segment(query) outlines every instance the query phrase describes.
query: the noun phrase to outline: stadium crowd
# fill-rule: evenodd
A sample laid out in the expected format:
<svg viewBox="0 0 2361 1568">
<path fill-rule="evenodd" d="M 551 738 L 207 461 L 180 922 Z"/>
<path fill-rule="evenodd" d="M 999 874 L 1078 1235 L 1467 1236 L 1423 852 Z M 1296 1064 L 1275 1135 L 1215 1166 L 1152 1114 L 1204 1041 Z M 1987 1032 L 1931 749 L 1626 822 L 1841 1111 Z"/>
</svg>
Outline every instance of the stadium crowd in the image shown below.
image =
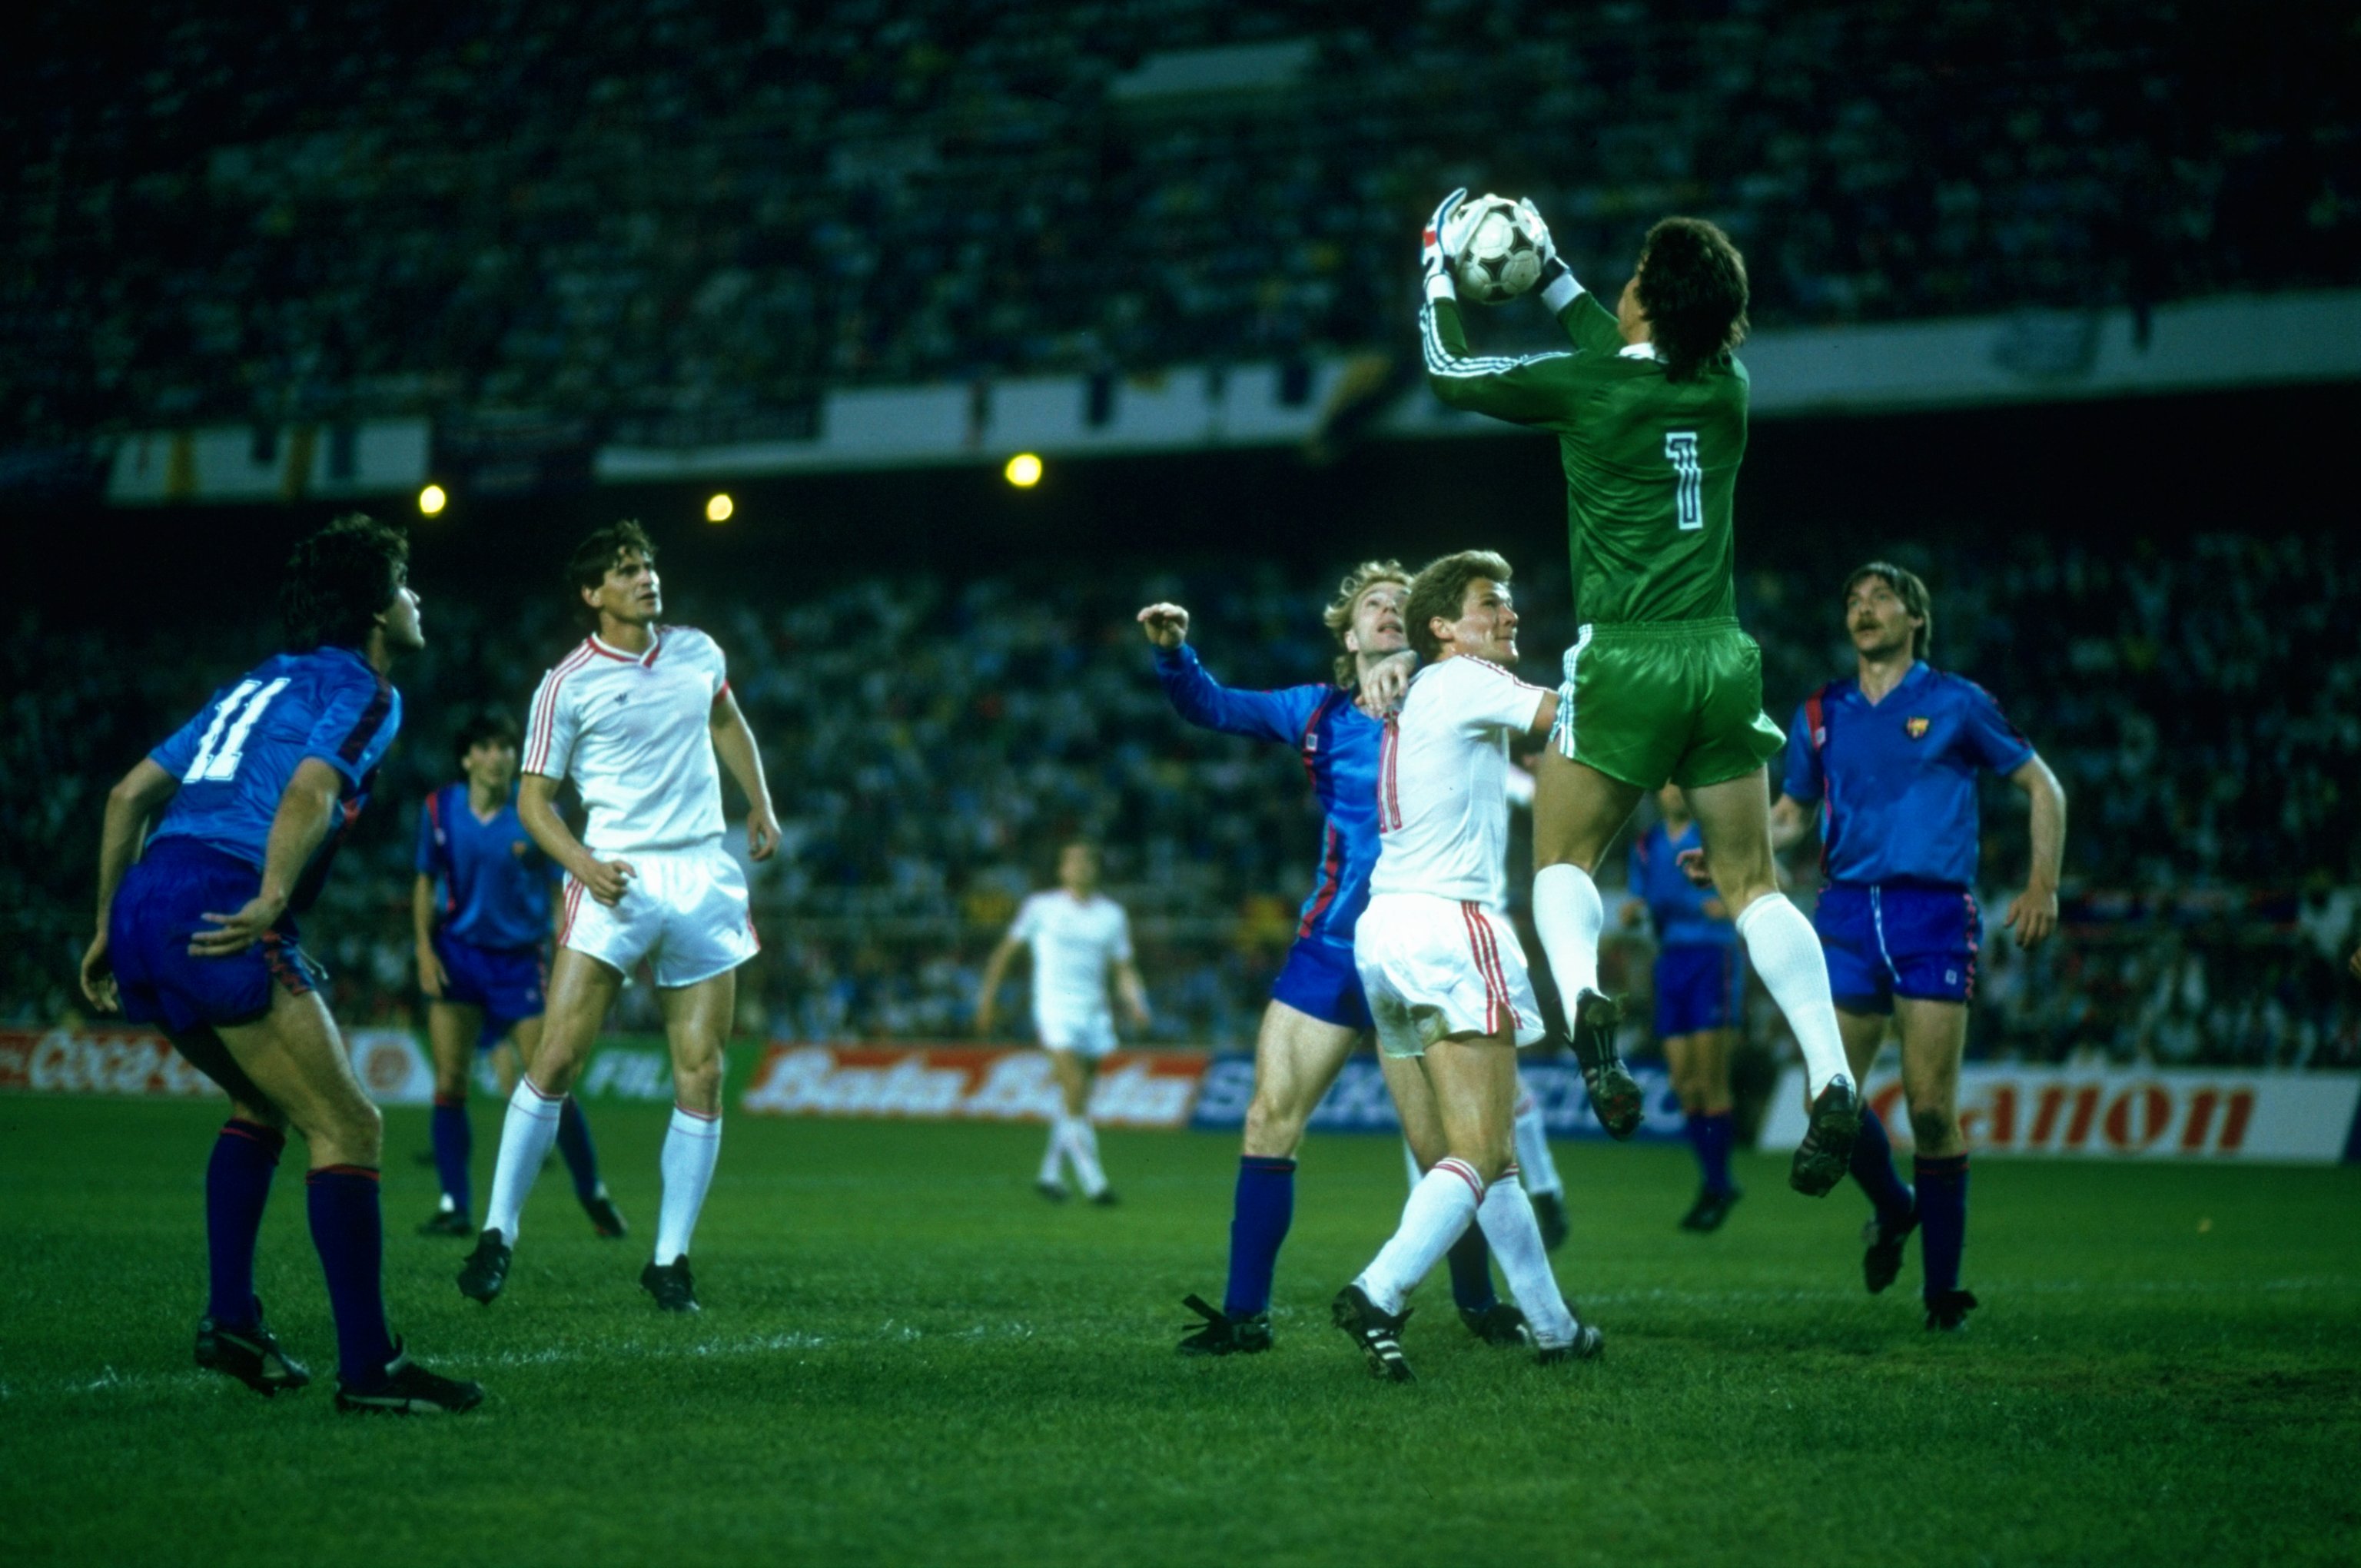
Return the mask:
<svg viewBox="0 0 2361 1568">
<path fill-rule="evenodd" d="M 1162 1041 L 1237 1047 L 1248 1042 L 1310 873 L 1317 825 L 1296 761 L 1283 751 L 1190 729 L 1167 708 L 1130 614 L 1158 598 L 1189 603 L 1207 666 L 1232 685 L 1281 685 L 1322 678 L 1333 652 L 1316 617 L 1329 585 L 1264 567 L 1160 575 L 1044 566 L 968 581 L 868 578 L 779 606 L 676 588 L 675 613 L 721 639 L 736 690 L 766 751 L 785 845 L 752 880 L 764 948 L 741 991 L 744 1028 L 792 1038 L 954 1037 L 965 1029 L 983 955 L 1065 839 L 1088 834 L 1107 845 L 1110 888 L 1131 907 Z M 1916 558 L 1937 592 L 1936 661 L 1985 683 L 2060 773 L 2072 799 L 2064 940 L 2026 962 L 1995 930 L 1987 936 L 1974 1048 L 2018 1058 L 2361 1065 L 2361 994 L 2341 978 L 2340 958 L 2361 935 L 2361 843 L 2346 791 L 2361 772 L 2361 653 L 2344 631 L 2361 617 L 2361 554 L 2345 535 L 2202 536 L 2104 552 L 2026 533 Z M 174 625 L 148 650 L 36 627 L 0 651 L 7 697 L 0 740 L 0 907 L 13 923 L 0 1015 L 31 1024 L 71 1011 L 102 796 L 117 773 L 262 649 Z M 414 810 L 449 769 L 448 736 L 488 699 L 520 716 L 542 669 L 579 636 L 548 595 L 511 603 L 437 583 L 430 649 L 401 672 L 410 723 L 306 938 L 335 973 L 340 1017 L 406 1017 L 414 1004 L 407 909 Z M 1743 576 L 1741 609 L 1764 646 L 1774 717 L 1851 666 L 1827 575 L 1797 569 Z M 2023 797 L 1997 784 L 1986 793 L 1983 906 L 1996 913 L 2025 873 Z M 1564 640 L 1564 566 L 1538 563 L 1519 584 L 1534 678 Z M 625 1024 L 652 1023 L 651 997 L 627 991 Z M 1623 956 L 1625 984 L 1643 985 L 1647 965 Z"/>
<path fill-rule="evenodd" d="M 13 150 L 0 242 L 0 452 L 154 423 L 538 411 L 654 444 L 796 433 L 824 386 L 1049 371 L 1113 373 L 1399 343 L 1410 287 L 1410 226 L 1451 183 L 1512 186 L 1537 198 L 1578 266 L 1613 274 L 1656 214 L 1697 210 L 1723 222 L 1751 257 L 1758 325 L 2155 302 L 2200 292 L 2350 281 L 2361 258 L 2361 72 L 2333 8 L 2281 7 L 2236 16 L 2099 0 L 2038 6 L 1703 0 L 1676 6 L 1435 0 L 1346 9 L 1299 0 L 1241 8 L 1203 0 L 744 4 L 596 0 L 573 7 L 341 0 L 269 14 L 155 0 L 130 20 L 112 9 L 43 7 L 0 62 L 0 140 Z"/>
</svg>

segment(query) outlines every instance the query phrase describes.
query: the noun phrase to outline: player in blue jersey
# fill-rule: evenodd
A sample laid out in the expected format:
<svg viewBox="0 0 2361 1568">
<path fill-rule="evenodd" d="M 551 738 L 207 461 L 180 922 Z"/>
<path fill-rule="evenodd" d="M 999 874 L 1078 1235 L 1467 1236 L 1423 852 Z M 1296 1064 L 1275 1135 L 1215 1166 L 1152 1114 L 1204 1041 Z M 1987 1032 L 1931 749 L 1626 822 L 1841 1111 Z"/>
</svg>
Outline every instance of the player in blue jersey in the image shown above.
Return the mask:
<svg viewBox="0 0 2361 1568">
<path fill-rule="evenodd" d="M 1191 1295 L 1186 1303 L 1206 1320 L 1178 1348 L 1189 1356 L 1252 1354 L 1271 1347 L 1268 1310 L 1277 1257 L 1291 1223 L 1296 1152 L 1311 1115 L 1372 1023 L 1354 960 L 1353 938 L 1378 852 L 1377 774 L 1383 723 L 1355 705 L 1360 678 L 1369 665 L 1408 646 L 1401 613 L 1410 576 L 1394 562 L 1369 562 L 1346 576 L 1323 618 L 1340 645 L 1333 681 L 1265 692 L 1223 687 L 1203 667 L 1187 642 L 1189 614 L 1179 605 L 1161 603 L 1143 608 L 1137 618 L 1153 646 L 1159 681 L 1180 716 L 1202 728 L 1290 744 L 1301 759 L 1324 815 L 1320 875 L 1301 910 L 1296 936 L 1257 1034 L 1255 1091 L 1248 1110 L 1234 1201 L 1229 1276 L 1222 1309 Z M 1467 1328 L 1489 1343 L 1519 1346 L 1529 1342 L 1522 1313 L 1496 1298 L 1482 1235 L 1472 1227 L 1449 1256 L 1454 1295 Z M 1565 1236 L 1563 1198 L 1537 1108 L 1526 1095 L 1518 1122 L 1520 1157 L 1533 1183 L 1536 1213 L 1552 1245 Z"/>
<path fill-rule="evenodd" d="M 1897 1179 L 1884 1128 L 1867 1110 L 1849 1165 L 1875 1208 L 1863 1234 L 1865 1284 L 1873 1294 L 1894 1282 L 1909 1232 L 1921 1230 L 1927 1327 L 1957 1331 L 1977 1300 L 1958 1286 L 1966 1220 L 1968 1162 L 1955 1106 L 1982 922 L 1972 891 L 1979 854 L 1978 774 L 1985 769 L 2006 777 L 2030 799 L 2031 865 L 2027 883 L 2004 917 L 2022 948 L 2037 946 L 2055 930 L 2066 821 L 2065 795 L 2056 776 L 1980 685 L 1925 663 L 1934 617 L 1925 583 L 1905 568 L 1878 561 L 1854 571 L 1844 586 L 1845 622 L 1857 653 L 1856 676 L 1824 686 L 1799 708 L 1785 756 L 1784 796 L 1773 809 L 1774 842 L 1784 849 L 1812 831 L 1814 805 L 1828 883 L 1815 913 L 1851 1069 L 1863 1082 L 1893 1017 L 1900 1035 L 1904 1087 L 1915 1146 L 1915 1190 Z"/>
<path fill-rule="evenodd" d="M 1697 887 L 1681 863 L 1703 856 L 1702 834 L 1679 787 L 1668 784 L 1656 794 L 1661 820 L 1636 837 L 1629 857 L 1629 885 L 1635 901 L 1624 906 L 1627 924 L 1653 919 L 1659 948 L 1654 968 L 1655 1027 L 1703 1177 L 1698 1196 L 1680 1223 L 1682 1229 L 1707 1233 L 1718 1229 L 1743 1191 L 1730 1178 L 1730 1157 L 1734 1136 L 1729 1059 L 1742 1024 L 1745 968 L 1734 927 L 1723 904 L 1709 887 Z"/>
<path fill-rule="evenodd" d="M 466 1105 L 476 1051 L 493 1049 L 503 1097 L 511 1096 L 541 1036 L 557 869 L 526 832 L 515 806 L 520 732 L 507 714 L 489 710 L 467 720 L 456 740 L 461 780 L 432 792 L 420 810 L 412 907 L 421 988 L 426 995 L 435 1080 L 431 1137 L 443 1195 L 436 1212 L 420 1227 L 421 1234 L 472 1238 L 471 1131 Z M 581 1106 L 570 1093 L 563 1101 L 557 1141 L 583 1207 L 600 1238 L 620 1239 L 628 1227 L 599 1177 L 595 1146 Z"/>
<path fill-rule="evenodd" d="M 296 545 L 281 593 L 287 648 L 214 696 L 188 723 L 130 770 L 109 795 L 100 848 L 97 929 L 82 965 L 82 986 L 94 1005 L 161 1028 L 179 1052 L 229 1094 L 233 1113 L 214 1147 L 205 1182 L 210 1296 L 197 1330 L 195 1361 L 269 1395 L 306 1385 L 310 1375 L 278 1344 L 253 1289 L 254 1253 L 274 1171 L 291 1123 L 308 1143 L 307 1205 L 311 1234 L 325 1274 L 338 1343 L 338 1409 L 407 1413 L 468 1410 L 483 1399 L 481 1387 L 437 1376 L 412 1361 L 387 1326 L 381 1290 L 380 1115 L 360 1087 L 320 990 L 324 975 L 299 947 L 296 918 L 315 898 L 340 839 L 365 806 L 378 766 L 400 729 L 401 702 L 386 675 L 398 656 L 423 648 L 417 597 L 406 587 L 407 541 L 394 529 L 356 515 L 341 519 Z"/>
</svg>

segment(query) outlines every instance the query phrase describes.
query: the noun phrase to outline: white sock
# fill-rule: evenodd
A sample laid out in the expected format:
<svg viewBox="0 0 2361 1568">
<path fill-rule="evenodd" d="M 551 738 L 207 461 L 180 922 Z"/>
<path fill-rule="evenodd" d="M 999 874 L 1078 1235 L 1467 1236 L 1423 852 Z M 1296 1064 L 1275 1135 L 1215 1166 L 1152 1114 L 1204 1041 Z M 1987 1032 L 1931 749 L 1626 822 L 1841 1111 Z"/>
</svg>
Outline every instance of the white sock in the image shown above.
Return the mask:
<svg viewBox="0 0 2361 1568">
<path fill-rule="evenodd" d="M 1516 1304 L 1522 1310 L 1539 1344 L 1544 1348 L 1571 1344 L 1576 1327 L 1554 1277 L 1528 1194 L 1513 1168 L 1488 1187 L 1477 1217 L 1495 1260 L 1499 1264 Z"/>
<path fill-rule="evenodd" d="M 1409 1188 L 1415 1189 L 1425 1174 L 1419 1163 L 1415 1154 L 1408 1140 L 1404 1138 L 1401 1145 Z"/>
<path fill-rule="evenodd" d="M 1598 952 L 1604 923 L 1603 903 L 1593 879 L 1581 867 L 1563 862 L 1546 867 L 1535 873 L 1532 889 L 1532 911 L 1536 928 L 1569 1017 L 1579 992 L 1598 990 Z"/>
<path fill-rule="evenodd" d="M 1106 1190 L 1108 1183 L 1101 1167 L 1094 1127 L 1085 1115 L 1068 1117 L 1067 1150 L 1084 1196 L 1094 1198 Z"/>
<path fill-rule="evenodd" d="M 505 1113 L 484 1228 L 500 1232 L 504 1244 L 512 1247 L 517 1240 L 522 1203 L 555 1142 L 565 1096 L 544 1096 L 525 1075 L 521 1075 Z"/>
<path fill-rule="evenodd" d="M 1533 1094 L 1521 1084 L 1515 1109 L 1513 1128 L 1518 1164 L 1523 1174 L 1523 1187 L 1530 1192 L 1563 1196 L 1564 1184 L 1554 1161 L 1543 1115 Z"/>
<path fill-rule="evenodd" d="M 1485 1186 L 1472 1167 L 1456 1157 L 1445 1157 L 1422 1177 L 1408 1199 L 1397 1231 L 1356 1281 L 1375 1307 L 1389 1315 L 1400 1312 L 1403 1300 L 1475 1219 Z"/>
<path fill-rule="evenodd" d="M 1042 1185 L 1060 1185 L 1061 1166 L 1067 1145 L 1066 1117 L 1060 1113 L 1051 1118 L 1038 1179 Z"/>
<path fill-rule="evenodd" d="M 1833 1004 L 1825 955 L 1808 919 L 1781 894 L 1761 896 L 1739 915 L 1734 926 L 1754 969 L 1789 1024 L 1804 1057 L 1807 1078 L 1807 1099 L 1816 1098 L 1833 1079 L 1851 1079 Z"/>
<path fill-rule="evenodd" d="M 662 1186 L 654 1261 L 660 1266 L 673 1263 L 686 1254 L 716 1168 L 722 1124 L 719 1113 L 708 1115 L 675 1106 L 660 1157 Z"/>
</svg>

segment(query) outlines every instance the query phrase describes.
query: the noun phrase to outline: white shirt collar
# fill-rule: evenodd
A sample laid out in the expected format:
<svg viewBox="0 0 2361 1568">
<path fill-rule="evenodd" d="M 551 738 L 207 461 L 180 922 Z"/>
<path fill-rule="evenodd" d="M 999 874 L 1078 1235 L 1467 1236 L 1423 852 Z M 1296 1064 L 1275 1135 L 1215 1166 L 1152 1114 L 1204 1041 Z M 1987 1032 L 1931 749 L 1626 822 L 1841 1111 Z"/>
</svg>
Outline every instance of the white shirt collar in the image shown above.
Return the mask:
<svg viewBox="0 0 2361 1568">
<path fill-rule="evenodd" d="M 1619 351 L 1619 357 L 1653 360 L 1658 358 L 1652 341 L 1644 341 L 1627 345 Z"/>
</svg>

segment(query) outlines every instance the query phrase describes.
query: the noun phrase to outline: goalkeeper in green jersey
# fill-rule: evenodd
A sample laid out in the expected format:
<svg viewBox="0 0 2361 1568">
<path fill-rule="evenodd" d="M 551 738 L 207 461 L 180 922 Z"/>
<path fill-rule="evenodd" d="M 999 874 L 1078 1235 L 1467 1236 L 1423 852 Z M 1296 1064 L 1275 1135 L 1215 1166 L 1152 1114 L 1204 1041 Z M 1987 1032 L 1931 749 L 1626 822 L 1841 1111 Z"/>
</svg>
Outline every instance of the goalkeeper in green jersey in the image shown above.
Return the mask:
<svg viewBox="0 0 2361 1568">
<path fill-rule="evenodd" d="M 1778 890 L 1772 853 L 1766 762 L 1783 747 L 1783 732 L 1763 713 L 1760 650 L 1734 619 L 1732 495 L 1747 437 L 1748 375 L 1732 352 L 1746 332 L 1747 281 L 1741 257 L 1724 233 L 1705 220 L 1672 216 L 1655 225 L 1612 309 L 1586 291 L 1552 246 L 1537 212 L 1521 203 L 1544 258 L 1538 291 L 1570 338 L 1569 349 L 1516 358 L 1470 354 L 1448 260 L 1459 240 L 1461 191 L 1439 206 L 1423 235 L 1424 298 L 1420 323 L 1428 382 L 1445 403 L 1555 433 L 1565 475 L 1577 637 L 1566 652 L 1555 728 L 1535 774 L 1535 923 L 1565 1003 L 1575 1048 L 1608 1130 L 1627 1137 L 1642 1117 L 1637 1089 L 1614 1055 L 1619 1005 L 1598 990 L 1598 954 L 1605 914 L 1593 875 L 1642 795 L 1672 782 L 1683 790 L 1703 833 L 1706 866 L 1757 971 L 1791 1024 L 1806 1064 L 1809 1125 L 1790 1176 L 1796 1190 L 1822 1196 L 1842 1177 L 1861 1119 L 1819 944 L 1808 921 Z"/>
</svg>

